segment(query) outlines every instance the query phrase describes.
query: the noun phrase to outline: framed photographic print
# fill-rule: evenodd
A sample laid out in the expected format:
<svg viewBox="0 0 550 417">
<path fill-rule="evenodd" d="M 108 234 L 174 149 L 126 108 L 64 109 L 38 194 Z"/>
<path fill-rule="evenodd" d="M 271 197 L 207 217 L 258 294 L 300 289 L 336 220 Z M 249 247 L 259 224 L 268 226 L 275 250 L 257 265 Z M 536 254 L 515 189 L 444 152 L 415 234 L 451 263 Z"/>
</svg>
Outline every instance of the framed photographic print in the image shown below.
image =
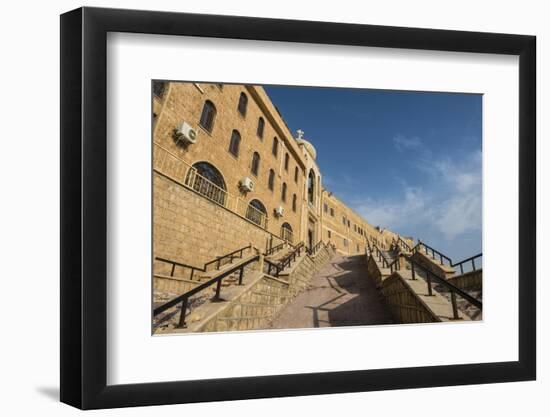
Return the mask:
<svg viewBox="0 0 550 417">
<path fill-rule="evenodd" d="M 535 243 L 535 38 L 531 36 L 128 10 L 83 8 L 61 15 L 61 267 L 61 401 L 85 409 L 531 380 L 536 376 Z"/>
</svg>

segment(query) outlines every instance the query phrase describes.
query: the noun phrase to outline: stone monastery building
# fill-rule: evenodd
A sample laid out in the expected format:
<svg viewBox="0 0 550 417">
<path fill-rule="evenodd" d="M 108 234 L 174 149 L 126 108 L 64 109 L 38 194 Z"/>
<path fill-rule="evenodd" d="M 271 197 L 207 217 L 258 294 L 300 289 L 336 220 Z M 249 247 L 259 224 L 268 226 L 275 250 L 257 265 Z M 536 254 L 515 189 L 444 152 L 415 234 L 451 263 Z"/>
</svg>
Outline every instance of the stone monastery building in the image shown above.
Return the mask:
<svg viewBox="0 0 550 417">
<path fill-rule="evenodd" d="M 341 255 L 365 254 L 367 240 L 383 248 L 388 246 L 397 235 L 388 230 L 380 230 L 356 213 L 323 186 L 323 174 L 316 162 L 316 150 L 300 130 L 294 136 L 261 86 L 175 82 L 153 82 L 153 131 L 154 255 L 194 265 L 207 262 L 218 256 L 248 245 L 267 250 L 285 241 L 295 245 L 302 242 L 310 249 L 320 241 L 333 244 Z M 155 264 L 157 270 L 162 264 Z"/>
</svg>

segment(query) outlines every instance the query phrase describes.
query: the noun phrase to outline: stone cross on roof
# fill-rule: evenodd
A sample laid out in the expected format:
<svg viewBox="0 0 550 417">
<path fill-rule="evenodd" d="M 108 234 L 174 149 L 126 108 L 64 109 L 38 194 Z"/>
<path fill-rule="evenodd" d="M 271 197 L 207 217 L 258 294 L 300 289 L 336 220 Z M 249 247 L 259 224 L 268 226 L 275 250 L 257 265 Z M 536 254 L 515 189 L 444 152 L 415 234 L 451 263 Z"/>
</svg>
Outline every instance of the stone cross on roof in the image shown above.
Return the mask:
<svg viewBox="0 0 550 417">
<path fill-rule="evenodd" d="M 299 129 L 296 131 L 297 135 L 297 139 L 302 140 L 304 139 L 303 136 L 305 132 L 303 130 Z"/>
</svg>

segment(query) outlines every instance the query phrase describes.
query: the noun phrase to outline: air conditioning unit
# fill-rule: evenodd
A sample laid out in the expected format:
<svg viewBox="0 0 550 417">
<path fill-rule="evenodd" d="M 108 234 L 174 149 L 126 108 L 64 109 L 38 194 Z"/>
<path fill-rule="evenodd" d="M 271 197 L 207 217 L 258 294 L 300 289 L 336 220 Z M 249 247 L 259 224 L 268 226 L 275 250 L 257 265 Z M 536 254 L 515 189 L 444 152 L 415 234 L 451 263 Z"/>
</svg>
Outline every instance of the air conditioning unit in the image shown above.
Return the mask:
<svg viewBox="0 0 550 417">
<path fill-rule="evenodd" d="M 186 143 L 192 144 L 196 143 L 197 138 L 197 134 L 196 130 L 191 127 L 188 123 L 184 122 L 178 126 L 175 133 L 177 140 L 182 141 Z"/>
<path fill-rule="evenodd" d="M 275 208 L 275 215 L 279 217 L 282 217 L 284 214 L 284 208 L 281 206 L 277 206 L 279 207 Z"/>
<path fill-rule="evenodd" d="M 254 185 L 254 183 L 251 178 L 247 177 L 246 177 L 241 180 L 240 179 L 239 187 L 241 190 L 246 192 L 253 191 Z"/>
</svg>

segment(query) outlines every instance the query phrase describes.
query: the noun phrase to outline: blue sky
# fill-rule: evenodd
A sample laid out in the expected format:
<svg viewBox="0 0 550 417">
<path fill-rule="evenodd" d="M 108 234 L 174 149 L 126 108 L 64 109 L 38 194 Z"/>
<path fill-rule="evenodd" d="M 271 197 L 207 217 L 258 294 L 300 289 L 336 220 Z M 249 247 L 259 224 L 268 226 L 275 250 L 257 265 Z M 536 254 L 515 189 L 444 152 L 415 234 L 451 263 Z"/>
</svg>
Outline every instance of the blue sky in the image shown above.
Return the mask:
<svg viewBox="0 0 550 417">
<path fill-rule="evenodd" d="M 265 86 L 266 91 L 281 113 L 291 130 L 302 129 L 305 133 L 304 137 L 313 143 L 317 150 L 317 161 L 323 175 L 324 186 L 333 192 L 374 226 L 387 227 L 403 235 L 418 238 L 446 254 L 455 261 L 481 252 L 482 194 L 482 95 L 372 90 L 296 87 Z"/>
</svg>

